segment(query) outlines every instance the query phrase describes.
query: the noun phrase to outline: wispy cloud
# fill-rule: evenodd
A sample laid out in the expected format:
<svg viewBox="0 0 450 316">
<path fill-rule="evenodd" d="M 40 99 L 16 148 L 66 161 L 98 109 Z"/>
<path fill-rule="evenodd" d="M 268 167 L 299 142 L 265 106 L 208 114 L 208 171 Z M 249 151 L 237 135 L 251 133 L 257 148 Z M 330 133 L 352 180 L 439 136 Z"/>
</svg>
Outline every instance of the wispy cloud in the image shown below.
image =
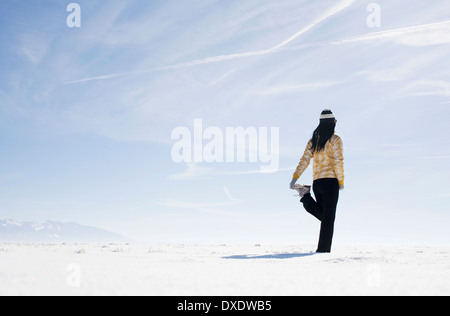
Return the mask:
<svg viewBox="0 0 450 316">
<path fill-rule="evenodd" d="M 399 43 L 410 46 L 426 46 L 450 43 L 450 38 L 448 35 L 450 32 L 450 21 L 445 21 L 441 22 L 394 29 L 379 32 L 375 32 L 351 37 L 335 41 L 305 43 L 299 46 L 289 48 L 293 50 L 314 46 L 341 45 L 358 43 L 370 41 L 393 40 Z M 141 74 L 167 70 L 183 68 L 213 63 L 222 62 L 235 59 L 259 56 L 277 53 L 286 49 L 286 46 L 321 23 L 334 16 L 347 8 L 355 2 L 355 0 L 347 0 L 339 3 L 326 12 L 311 23 L 287 39 L 272 47 L 264 50 L 253 51 L 233 54 L 222 55 L 199 59 L 177 64 L 141 71 L 118 73 L 86 78 L 67 82 L 64 84 L 72 84 L 90 81 L 107 79 L 134 74 Z"/>
<path fill-rule="evenodd" d="M 259 95 L 276 95 L 283 94 L 296 93 L 316 90 L 324 88 L 332 87 L 344 83 L 340 81 L 326 81 L 324 82 L 303 83 L 295 84 L 289 84 L 279 85 L 269 88 L 262 90 L 254 91 L 251 93 Z"/>
<path fill-rule="evenodd" d="M 450 82 L 441 80 L 423 80 L 414 83 L 407 88 L 406 96 L 450 96 Z"/>
<path fill-rule="evenodd" d="M 226 196 L 230 201 L 235 202 L 241 202 L 241 200 L 234 198 L 231 194 L 228 188 L 224 186 L 223 189 L 224 192 Z"/>
<path fill-rule="evenodd" d="M 66 82 L 63 84 L 68 85 L 74 84 L 87 82 L 91 81 L 104 80 L 111 79 L 117 77 L 124 76 L 128 74 L 137 74 L 137 72 L 132 72 L 128 73 L 124 73 L 112 74 L 101 76 L 86 78 L 83 79 Z"/>
<path fill-rule="evenodd" d="M 199 164 L 193 163 L 186 163 L 187 167 L 186 171 L 180 174 L 177 174 L 169 176 L 170 181 L 171 180 L 180 180 L 184 181 L 185 180 L 202 179 L 209 178 L 207 175 L 213 170 L 213 168 L 200 166 Z"/>
<path fill-rule="evenodd" d="M 24 57 L 29 61 L 34 64 L 38 64 L 45 56 L 47 54 L 50 40 L 50 38 L 45 37 L 41 34 L 31 30 L 31 33 L 25 34 L 20 35 L 18 39 L 19 39 L 20 45 L 18 49 L 18 54 Z"/>
<path fill-rule="evenodd" d="M 229 71 L 212 82 L 211 85 L 212 86 L 216 85 L 222 81 L 229 77 L 238 70 L 236 69 L 238 68 L 235 68 L 230 71 Z"/>
<path fill-rule="evenodd" d="M 267 49 L 233 54 L 222 55 L 199 59 L 173 65 L 151 69 L 143 71 L 118 73 L 86 78 L 67 82 L 65 83 L 66 85 L 86 82 L 98 80 L 104 80 L 126 75 L 148 73 L 165 70 L 177 69 L 226 61 L 237 59 L 266 55 L 276 53 L 318 25 L 351 6 L 357 0 L 343 0 L 325 12 L 312 22 L 288 38 L 276 45 Z"/>
<path fill-rule="evenodd" d="M 295 170 L 292 168 L 279 168 L 275 170 L 264 170 L 258 169 L 252 170 L 232 171 L 218 171 L 214 172 L 214 175 L 222 176 L 243 175 L 258 175 L 271 174 L 279 172 L 282 172 L 290 170 Z"/>
<path fill-rule="evenodd" d="M 445 21 L 443 22 L 420 25 L 402 28 L 393 29 L 385 31 L 371 33 L 352 37 L 336 41 L 325 42 L 321 45 L 340 45 L 371 41 L 388 40 L 395 40 L 396 42 L 411 46 L 426 46 L 442 44 L 450 42 L 450 39 L 448 35 L 450 32 L 450 21 Z"/>
<path fill-rule="evenodd" d="M 321 23 L 337 14 L 351 6 L 357 0 L 346 0 L 338 2 L 338 4 L 332 7 L 327 11 L 325 11 L 323 15 L 320 16 L 310 24 L 305 27 L 290 37 L 279 44 L 266 51 L 269 52 L 275 51 L 283 47 L 292 42 L 302 35 L 309 31 Z"/>
<path fill-rule="evenodd" d="M 212 167 L 206 167 L 198 163 L 186 163 L 187 168 L 183 173 L 171 175 L 168 177 L 170 180 L 183 181 L 199 179 L 209 179 L 214 176 L 229 176 L 252 175 L 264 175 L 293 170 L 293 168 L 279 168 L 275 170 L 250 169 L 246 170 L 236 171 L 221 171 Z"/>
<path fill-rule="evenodd" d="M 332 17 L 351 6 L 356 0 L 345 0 L 340 2 L 326 11 L 311 23 L 306 26 L 293 35 L 274 46 L 265 50 L 253 51 L 241 53 L 217 56 L 201 59 L 196 60 L 167 67 L 166 69 L 173 69 L 199 65 L 219 62 L 226 61 L 234 59 L 258 56 L 270 54 L 274 53 L 278 51 L 286 46 L 321 23 Z"/>
<path fill-rule="evenodd" d="M 66 85 L 81 83 L 100 80 L 105 80 L 123 76 L 150 73 L 161 71 L 185 68 L 190 67 L 227 61 L 231 60 L 272 54 L 281 52 L 287 49 L 292 50 L 303 49 L 307 47 L 352 44 L 373 41 L 390 40 L 402 44 L 410 46 L 426 46 L 444 44 L 450 42 L 450 37 L 446 36 L 450 33 L 450 21 L 400 28 L 379 32 L 369 33 L 335 41 L 306 43 L 298 46 L 287 48 L 286 46 L 318 25 L 349 7 L 355 0 L 348 0 L 339 3 L 307 26 L 287 39 L 269 49 L 232 54 L 222 55 L 199 59 L 177 64 L 146 70 L 111 74 L 86 78 L 65 82 Z M 224 75 L 224 78 L 219 78 L 216 83 L 224 79 L 234 71 Z"/>
</svg>

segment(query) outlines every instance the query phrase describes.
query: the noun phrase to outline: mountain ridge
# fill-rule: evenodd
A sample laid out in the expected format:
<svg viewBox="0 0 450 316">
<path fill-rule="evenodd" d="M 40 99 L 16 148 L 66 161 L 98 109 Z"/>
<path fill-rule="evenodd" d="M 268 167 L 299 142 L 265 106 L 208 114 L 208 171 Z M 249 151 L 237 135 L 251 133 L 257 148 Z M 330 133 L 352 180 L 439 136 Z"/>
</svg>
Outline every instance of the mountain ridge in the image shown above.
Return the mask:
<svg viewBox="0 0 450 316">
<path fill-rule="evenodd" d="M 130 240 L 116 233 L 103 229 L 91 226 L 82 225 L 75 222 L 64 222 L 48 220 L 44 222 L 34 221 L 17 221 L 10 219 L 4 219 L 0 221 L 0 242 L 129 242 Z"/>
</svg>

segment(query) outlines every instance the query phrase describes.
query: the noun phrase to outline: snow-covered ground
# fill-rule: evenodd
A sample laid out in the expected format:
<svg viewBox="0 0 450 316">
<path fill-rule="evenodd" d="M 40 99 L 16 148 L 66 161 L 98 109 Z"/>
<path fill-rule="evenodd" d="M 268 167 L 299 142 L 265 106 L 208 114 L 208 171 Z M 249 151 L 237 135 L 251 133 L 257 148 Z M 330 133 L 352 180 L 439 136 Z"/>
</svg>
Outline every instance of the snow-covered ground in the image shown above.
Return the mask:
<svg viewBox="0 0 450 316">
<path fill-rule="evenodd" d="M 113 244 L 10 244 L 0 244 L 0 295 L 213 295 L 255 295 L 260 296 L 295 295 L 450 295 L 450 247 L 404 246 L 336 246 L 332 254 L 313 254 L 314 246 L 250 245 L 246 246 L 226 245 L 157 245 Z"/>
</svg>

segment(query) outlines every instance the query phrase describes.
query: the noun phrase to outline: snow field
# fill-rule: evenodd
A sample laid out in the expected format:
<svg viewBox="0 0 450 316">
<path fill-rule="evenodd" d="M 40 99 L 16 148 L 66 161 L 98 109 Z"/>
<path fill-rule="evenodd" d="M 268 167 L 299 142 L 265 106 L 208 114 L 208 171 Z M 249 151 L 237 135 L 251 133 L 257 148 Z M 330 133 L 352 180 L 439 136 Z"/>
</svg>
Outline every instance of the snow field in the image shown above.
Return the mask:
<svg viewBox="0 0 450 316">
<path fill-rule="evenodd" d="M 0 244 L 0 295 L 165 295 L 226 296 L 329 295 L 450 295 L 450 248 L 398 246 L 337 246 L 332 254 L 312 254 L 313 246 L 247 245 L 168 245 L 100 244 Z"/>
</svg>

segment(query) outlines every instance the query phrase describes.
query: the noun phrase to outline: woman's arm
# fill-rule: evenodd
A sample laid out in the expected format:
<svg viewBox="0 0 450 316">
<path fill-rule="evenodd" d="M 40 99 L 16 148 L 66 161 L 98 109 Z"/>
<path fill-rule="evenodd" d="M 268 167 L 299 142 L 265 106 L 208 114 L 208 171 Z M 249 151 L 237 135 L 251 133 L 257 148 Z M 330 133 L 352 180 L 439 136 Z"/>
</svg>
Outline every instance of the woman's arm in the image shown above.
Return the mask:
<svg viewBox="0 0 450 316">
<path fill-rule="evenodd" d="M 334 170 L 340 186 L 344 186 L 344 178 L 345 180 L 344 171 L 344 162 L 343 147 L 343 143 L 340 137 L 337 137 L 337 139 L 333 146 L 334 158 L 335 163 L 334 166 Z"/>
<path fill-rule="evenodd" d="M 309 166 L 310 162 L 314 155 L 312 149 L 311 150 L 312 144 L 312 143 L 311 139 L 308 143 L 303 156 L 301 159 L 299 164 L 292 178 L 298 180 L 303 173 L 307 168 Z"/>
</svg>

